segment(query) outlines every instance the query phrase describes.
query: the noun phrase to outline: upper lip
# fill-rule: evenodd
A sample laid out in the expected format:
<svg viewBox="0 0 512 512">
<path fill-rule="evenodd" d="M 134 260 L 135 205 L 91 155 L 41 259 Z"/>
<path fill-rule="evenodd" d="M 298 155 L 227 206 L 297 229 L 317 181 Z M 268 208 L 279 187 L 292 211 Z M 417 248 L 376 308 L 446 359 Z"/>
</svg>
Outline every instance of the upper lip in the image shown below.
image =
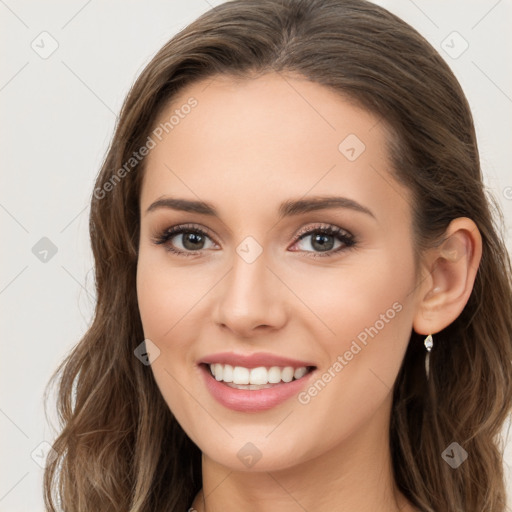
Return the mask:
<svg viewBox="0 0 512 512">
<path fill-rule="evenodd" d="M 287 367 L 287 366 L 296 368 L 305 367 L 313 367 L 314 365 L 310 362 L 297 360 L 264 352 L 249 354 L 238 354 L 230 352 L 226 352 L 224 353 L 217 353 L 206 356 L 199 361 L 199 364 L 213 364 L 217 363 L 222 364 L 228 364 L 232 366 L 238 366 L 248 368 L 279 366 L 277 367 Z"/>
</svg>

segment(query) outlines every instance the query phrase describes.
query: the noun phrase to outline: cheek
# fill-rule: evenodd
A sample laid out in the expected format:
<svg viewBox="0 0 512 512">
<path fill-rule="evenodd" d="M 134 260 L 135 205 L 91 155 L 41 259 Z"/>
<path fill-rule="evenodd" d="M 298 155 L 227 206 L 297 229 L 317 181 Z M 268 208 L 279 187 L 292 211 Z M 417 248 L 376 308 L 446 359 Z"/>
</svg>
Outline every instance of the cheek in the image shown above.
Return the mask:
<svg viewBox="0 0 512 512">
<path fill-rule="evenodd" d="M 145 338 L 149 339 L 157 345 L 160 351 L 159 357 L 151 364 L 151 369 L 165 399 L 173 412 L 177 412 L 184 406 L 190 408 L 194 403 L 183 404 L 188 398 L 180 384 L 189 387 L 190 382 L 196 384 L 201 381 L 196 363 L 199 356 L 196 342 L 201 336 L 201 329 L 208 320 L 207 295 L 215 284 L 217 274 L 210 269 L 204 269 L 199 266 L 192 268 L 188 262 L 183 265 L 170 265 L 168 255 L 164 250 L 154 251 L 141 247 L 137 271 L 137 292 L 139 308 Z"/>
<path fill-rule="evenodd" d="M 401 266 L 382 260 L 381 264 L 370 267 L 341 272 L 337 281 L 339 285 L 326 292 L 327 280 L 318 282 L 317 293 L 309 294 L 311 309 L 321 313 L 321 320 L 329 329 L 318 329 L 317 340 L 327 357 L 316 381 L 299 396 L 299 402 L 310 417 L 316 418 L 316 424 L 323 425 L 322 435 L 315 431 L 315 435 L 321 435 L 326 446 L 342 437 L 348 437 L 369 420 L 390 398 L 391 391 L 402 362 L 410 335 L 414 308 L 410 296 L 413 274 L 412 265 Z M 305 287 L 311 288 L 311 283 L 303 283 Z"/>
<path fill-rule="evenodd" d="M 414 284 L 414 269 L 412 257 L 405 256 L 399 260 L 391 252 L 388 257 L 373 258 L 367 262 L 360 258 L 357 265 L 341 268 L 336 274 L 322 275 L 316 272 L 313 280 L 303 278 L 297 292 L 299 297 L 306 297 L 309 308 L 315 313 L 316 339 L 325 356 L 323 363 L 326 386 L 319 384 L 323 398 L 316 398 L 315 389 L 305 395 L 303 402 L 314 401 L 319 406 L 318 414 L 324 414 L 320 403 L 333 401 L 344 405 L 342 409 L 356 412 L 362 417 L 380 404 L 392 388 L 404 356 L 410 336 L 414 311 L 411 291 Z"/>
<path fill-rule="evenodd" d="M 325 328 L 323 339 L 332 338 L 332 345 L 342 347 L 345 342 L 357 337 L 361 333 L 360 340 L 364 341 L 366 329 L 375 326 L 379 332 L 390 331 L 389 326 L 400 323 L 405 315 L 400 314 L 409 301 L 413 277 L 411 265 L 398 266 L 394 263 L 384 261 L 378 262 L 374 260 L 371 265 L 361 265 L 342 268 L 335 272 L 312 272 L 310 277 L 303 273 L 294 290 L 298 297 L 302 298 L 312 312 Z"/>
<path fill-rule="evenodd" d="M 199 417 L 202 411 L 194 409 L 197 405 L 194 401 L 188 400 L 182 386 L 191 378 L 191 371 L 196 372 L 190 348 L 189 338 L 193 335 L 187 322 L 187 314 L 196 302 L 198 293 L 186 278 L 186 272 L 170 270 L 161 257 L 141 248 L 137 271 L 137 294 L 140 314 L 145 337 L 155 343 L 160 351 L 159 356 L 151 363 L 151 370 L 162 395 L 168 406 L 178 419 Z M 192 429 L 185 420 L 188 433 Z"/>
<path fill-rule="evenodd" d="M 182 267 L 171 268 L 167 260 L 167 255 L 164 250 L 157 251 L 141 250 L 137 269 L 137 293 L 139 308 L 145 336 L 151 339 L 162 341 L 169 338 L 171 332 L 182 318 L 186 321 L 188 314 L 201 299 L 208 289 L 208 283 L 196 275 L 193 269 Z"/>
<path fill-rule="evenodd" d="M 173 294 L 168 293 L 167 288 L 166 276 L 160 270 L 158 266 L 152 265 L 150 260 L 141 253 L 139 257 L 137 272 L 137 293 L 139 309 L 145 337 L 157 342 L 162 336 L 166 329 L 170 327 L 167 322 L 171 320 L 165 313 L 165 311 L 172 311 Z"/>
</svg>

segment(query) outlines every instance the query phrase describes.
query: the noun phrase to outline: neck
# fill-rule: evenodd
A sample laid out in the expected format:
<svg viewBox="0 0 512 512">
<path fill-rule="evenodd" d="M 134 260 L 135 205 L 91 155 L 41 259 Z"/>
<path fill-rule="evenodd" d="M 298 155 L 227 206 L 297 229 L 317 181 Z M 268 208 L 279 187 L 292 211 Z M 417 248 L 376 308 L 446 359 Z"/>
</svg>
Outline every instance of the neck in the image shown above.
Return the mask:
<svg viewBox="0 0 512 512">
<path fill-rule="evenodd" d="M 396 490 L 392 470 L 388 429 L 383 429 L 382 425 L 389 425 L 390 402 L 386 401 L 383 407 L 367 423 L 339 444 L 320 456 L 285 469 L 262 471 L 234 471 L 218 464 L 207 456 L 203 454 L 203 488 L 192 505 L 197 512 L 231 512 L 245 510 L 256 512 L 296 512 L 300 510 L 313 510 L 320 512 L 336 510 L 340 512 L 408 512 L 414 510 L 403 496 Z"/>
</svg>

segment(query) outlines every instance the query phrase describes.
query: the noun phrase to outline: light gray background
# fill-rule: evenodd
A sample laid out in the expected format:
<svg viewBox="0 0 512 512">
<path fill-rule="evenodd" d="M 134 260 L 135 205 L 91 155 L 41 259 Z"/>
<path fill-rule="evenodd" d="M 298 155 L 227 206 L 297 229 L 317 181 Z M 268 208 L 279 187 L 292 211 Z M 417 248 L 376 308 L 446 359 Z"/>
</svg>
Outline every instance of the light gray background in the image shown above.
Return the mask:
<svg viewBox="0 0 512 512">
<path fill-rule="evenodd" d="M 0 220 L 2 228 L 2 264 L 0 270 L 1 343 L 0 372 L 0 512 L 42 511 L 42 471 L 37 462 L 46 449 L 42 441 L 53 442 L 52 432 L 44 418 L 41 395 L 52 371 L 84 333 L 93 313 L 94 293 L 91 255 L 88 238 L 88 202 L 96 175 L 106 151 L 122 101 L 132 82 L 151 57 L 172 35 L 216 3 L 204 0 L 186 1 L 56 0 L 44 2 L 0 0 L 0 34 L 3 56 L 0 74 L 2 186 L 0 190 Z M 379 0 L 381 4 L 417 28 L 443 55 L 461 82 L 473 110 L 487 185 L 500 202 L 506 219 L 507 247 L 512 248 L 512 175 L 510 171 L 512 120 L 512 2 L 508 0 L 471 1 L 465 0 Z M 38 258 L 31 250 L 42 237 L 48 237 L 58 250 L 54 256 L 40 253 Z M 510 483 L 512 459 L 512 443 L 507 444 L 506 469 Z M 58 47 L 50 56 L 45 55 L 58 43 Z M 456 56 L 468 44 L 466 52 Z"/>
</svg>

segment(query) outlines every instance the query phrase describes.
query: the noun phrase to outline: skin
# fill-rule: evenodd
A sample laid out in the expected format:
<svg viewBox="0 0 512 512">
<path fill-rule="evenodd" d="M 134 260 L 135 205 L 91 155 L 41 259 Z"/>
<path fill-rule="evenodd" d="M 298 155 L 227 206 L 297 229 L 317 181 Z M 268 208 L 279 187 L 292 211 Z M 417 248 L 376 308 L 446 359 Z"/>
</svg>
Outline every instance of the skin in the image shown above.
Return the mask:
<svg viewBox="0 0 512 512">
<path fill-rule="evenodd" d="M 458 316 L 469 298 L 481 254 L 481 239 L 475 224 L 468 218 L 455 219 L 447 229 L 448 244 L 422 254 L 421 269 L 414 268 L 410 192 L 393 179 L 385 146 L 387 134 L 384 123 L 322 86 L 298 77 L 270 74 L 247 80 L 219 77 L 187 86 L 161 114 L 158 123 L 166 120 L 192 96 L 199 102 L 149 153 L 141 194 L 141 227 L 137 283 L 138 300 L 145 335 L 161 350 L 151 367 L 161 393 L 182 427 L 203 453 L 203 489 L 192 505 L 196 511 L 373 511 L 416 511 L 394 486 L 388 442 L 392 391 L 412 330 L 426 335 L 440 331 Z M 218 403 L 210 394 L 199 375 L 197 361 L 208 354 L 223 352 L 250 353 L 265 352 L 314 362 L 319 376 L 327 371 L 365 328 L 375 325 L 395 303 L 401 308 L 319 393 L 304 405 L 295 397 L 267 411 L 253 413 L 235 412 Z M 197 225 L 209 233 L 200 252 L 190 257 L 173 254 L 153 239 L 166 229 L 184 223 Z M 330 208 L 279 219 L 278 208 L 282 201 L 332 195 L 350 198 L 370 210 L 374 216 L 348 208 Z M 319 226 L 338 226 L 355 236 L 355 246 L 334 252 L 341 244 L 334 235 L 331 257 L 312 257 L 323 252 L 313 244 L 314 233 L 299 241 L 298 231 Z M 219 218 L 162 207 L 147 211 L 151 204 L 164 197 L 208 201 L 219 211 Z M 352 162 L 337 148 L 348 134 L 355 134 L 367 148 Z M 235 251 L 247 236 L 253 237 L 264 251 L 250 264 Z M 236 455 L 250 441 L 262 456 L 252 467 L 246 467 Z M 181 234 L 166 243 L 186 252 Z"/>
</svg>

